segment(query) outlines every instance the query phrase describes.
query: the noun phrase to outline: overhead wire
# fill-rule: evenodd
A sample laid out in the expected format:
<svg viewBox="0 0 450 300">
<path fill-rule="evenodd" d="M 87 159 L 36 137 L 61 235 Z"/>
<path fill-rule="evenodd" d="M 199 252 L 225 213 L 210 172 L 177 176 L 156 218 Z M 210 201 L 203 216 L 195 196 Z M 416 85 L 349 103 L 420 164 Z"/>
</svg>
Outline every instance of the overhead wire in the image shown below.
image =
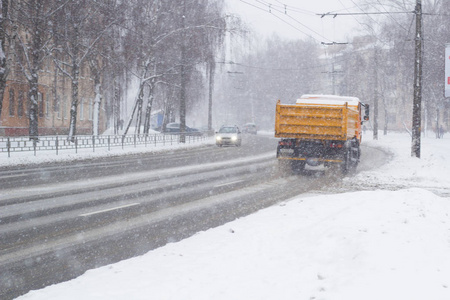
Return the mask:
<svg viewBox="0 0 450 300">
<path fill-rule="evenodd" d="M 278 0 L 275 1 L 281 4 L 280 5 L 287 11 L 288 10 L 294 12 L 308 14 L 313 15 L 314 13 L 314 12 L 300 8 L 290 5 L 285 4 Z"/>
<path fill-rule="evenodd" d="M 314 12 L 290 5 L 287 5 L 278 0 L 275 1 L 283 5 L 285 5 L 290 8 L 289 9 L 289 10 L 294 11 L 305 12 L 303 13 L 314 15 L 318 15 L 316 14 L 318 13 Z M 330 13 L 335 13 L 341 11 L 341 10 L 336 10 Z M 346 8 L 342 9 L 342 10 L 346 10 Z"/>
<path fill-rule="evenodd" d="M 331 42 L 331 40 L 323 36 L 311 28 L 296 19 L 289 14 L 285 13 L 285 7 L 278 5 L 274 5 L 266 1 L 258 0 L 254 1 L 260 4 L 264 6 L 263 7 L 255 5 L 244 0 L 239 0 L 242 2 L 270 14 L 284 23 L 305 35 L 315 40 L 320 43 L 320 41 L 316 38 L 310 34 L 304 31 L 299 28 L 278 15 L 276 13 L 280 14 L 281 16 L 286 17 L 291 20 L 305 28 L 313 33 L 318 36 Z M 299 12 L 302 13 L 304 12 Z"/>
<path fill-rule="evenodd" d="M 403 27 L 403 25 L 398 22 L 398 20 L 393 17 L 392 18 L 392 14 L 388 13 L 387 9 L 385 7 L 381 2 L 382 1 L 378 0 L 377 1 L 388 15 L 389 17 L 403 29 L 406 31 L 407 29 Z M 371 5 L 376 9 L 378 9 L 375 5 Z"/>
<path fill-rule="evenodd" d="M 381 27 L 381 25 L 366 12 L 357 4 L 353 1 L 355 0 L 349 0 L 357 7 L 358 7 L 359 10 L 363 12 L 362 13 L 366 15 L 374 22 Z M 372 31 L 372 35 L 376 36 L 377 40 L 379 40 L 381 42 L 378 37 L 374 34 L 376 32 L 374 28 L 371 26 L 366 24 L 366 26 L 368 26 Z M 361 25 L 363 24 L 361 23 L 360 23 Z"/>
<path fill-rule="evenodd" d="M 320 37 L 326 40 L 331 41 L 331 40 L 325 37 L 311 28 L 307 26 L 300 22 L 296 19 L 290 15 L 288 14 L 286 14 L 287 17 L 291 19 L 295 22 L 306 28 Z M 317 38 L 316 40 L 318 41 Z"/>
<path fill-rule="evenodd" d="M 301 13 L 306 14 L 313 16 L 318 14 L 311 11 L 305 10 L 303 10 L 299 8 L 294 8 L 296 7 L 285 5 L 287 4 L 282 4 L 285 10 L 285 15 L 286 15 L 294 21 L 307 28 L 322 38 L 331 42 L 331 39 L 325 37 L 307 26 L 303 24 L 288 14 L 287 15 L 288 7 L 289 7 L 289 11 L 296 11 Z M 254 0 L 267 5 L 272 5 L 272 4 L 266 1 L 262 0 Z M 280 1 L 276 0 L 277 2 L 281 3 Z M 278 10 L 278 12 L 282 12 L 280 11 Z M 336 12 L 331 13 L 332 14 Z M 281 6 L 276 6 L 279 7 Z"/>
<path fill-rule="evenodd" d="M 269 7 L 269 9 L 272 9 L 279 13 L 280 13 L 284 16 L 286 16 L 291 19 L 295 22 L 309 30 L 319 36 L 323 38 L 325 38 L 315 31 L 309 27 L 300 22 L 288 14 L 287 13 L 286 9 L 284 13 L 277 8 L 277 6 L 272 6 L 272 4 L 266 1 L 258 0 L 254 0 L 257 2 L 261 4 L 265 5 Z M 284 22 L 288 24 L 291 24 L 286 21 L 272 13 L 272 15 L 273 15 Z M 310 37 L 314 39 L 319 42 L 321 42 L 320 41 L 308 34 L 302 31 L 301 32 Z"/>
<path fill-rule="evenodd" d="M 312 29 L 298 21 L 286 12 L 294 12 L 308 14 L 312 12 L 286 5 L 277 0 L 281 5 L 273 4 L 263 0 L 255 0 L 256 3 L 263 5 L 263 7 L 250 3 L 244 0 L 239 0 L 242 2 L 267 13 L 271 14 L 278 19 L 283 22 L 316 41 L 320 42 L 318 39 L 306 33 L 277 15 L 272 11 L 274 11 L 290 18 L 304 27 L 325 39 L 330 41 L 330 39 L 324 37 L 316 32 Z M 281 71 L 299 71 L 318 68 L 323 68 L 331 64 L 328 63 L 321 65 L 302 68 L 270 68 L 253 66 L 237 63 L 234 64 L 244 67 L 264 70 Z M 382 26 L 377 21 L 370 16 L 371 13 L 366 12 L 357 4 L 352 0 L 351 1 L 362 13 L 353 13 L 349 12 L 349 8 L 345 7 L 341 0 L 338 0 L 344 8 L 340 11 L 346 11 L 349 13 L 337 13 L 340 15 L 350 15 L 362 26 L 364 27 L 368 25 L 361 22 L 354 16 L 360 14 L 369 16 L 377 25 Z M 382 14 L 386 15 L 412 13 L 410 12 L 390 12 L 386 11 L 384 12 L 380 11 L 374 14 Z M 406 34 L 409 35 L 414 19 L 413 19 L 408 30 L 403 26 L 399 26 L 409 33 Z M 334 62 L 334 63 L 346 61 L 351 58 L 341 59 Z M 373 34 L 375 38 L 383 44 L 385 43 L 379 39 L 377 35 Z M 374 33 L 375 29 L 369 26 L 372 32 Z M 334 15 L 330 11 L 329 15 Z M 406 42 L 406 38 L 403 46 L 404 47 Z M 325 44 L 322 41 L 321 44 Z"/>
<path fill-rule="evenodd" d="M 217 62 L 217 63 L 234 65 L 239 66 L 246 68 L 256 69 L 260 70 L 277 71 L 302 71 L 314 69 L 324 68 L 328 67 L 334 63 L 341 63 L 354 59 L 352 56 L 350 56 L 346 58 L 336 58 L 334 62 L 332 62 L 328 63 L 328 62 L 321 64 L 312 66 L 297 68 L 278 68 L 264 67 L 235 62 L 230 61 L 224 62 Z M 365 51 L 365 49 L 360 49 L 356 50 L 353 50 L 352 53 L 356 53 Z"/>
</svg>

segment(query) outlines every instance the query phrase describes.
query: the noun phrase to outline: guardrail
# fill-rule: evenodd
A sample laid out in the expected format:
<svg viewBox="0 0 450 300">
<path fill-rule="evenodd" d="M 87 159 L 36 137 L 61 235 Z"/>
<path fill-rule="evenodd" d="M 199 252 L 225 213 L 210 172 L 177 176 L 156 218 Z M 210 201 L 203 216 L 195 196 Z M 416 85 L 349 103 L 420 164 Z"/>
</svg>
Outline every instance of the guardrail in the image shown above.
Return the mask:
<svg viewBox="0 0 450 300">
<path fill-rule="evenodd" d="M 112 147 L 137 147 L 137 145 L 153 146 L 164 145 L 172 145 L 181 143 L 183 135 L 186 144 L 193 143 L 207 139 L 207 134 L 195 135 L 183 134 L 147 134 L 121 135 L 81 136 L 75 136 L 73 141 L 69 141 L 66 136 L 42 136 L 37 140 L 26 137 L 0 137 L 0 153 L 7 153 L 9 158 L 13 152 L 33 151 L 36 157 L 37 151 L 55 151 L 56 155 L 62 150 L 75 150 L 75 154 L 80 149 L 92 148 L 93 153 L 96 148 L 108 148 L 109 151 Z"/>
</svg>

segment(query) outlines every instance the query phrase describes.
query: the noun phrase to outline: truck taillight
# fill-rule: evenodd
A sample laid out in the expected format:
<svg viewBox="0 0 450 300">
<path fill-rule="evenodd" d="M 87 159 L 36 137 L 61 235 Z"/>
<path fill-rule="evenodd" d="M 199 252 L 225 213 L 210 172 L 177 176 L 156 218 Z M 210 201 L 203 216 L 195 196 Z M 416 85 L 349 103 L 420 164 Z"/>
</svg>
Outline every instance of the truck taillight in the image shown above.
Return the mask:
<svg viewBox="0 0 450 300">
<path fill-rule="evenodd" d="M 291 147 L 293 145 L 292 141 L 279 141 L 279 145 L 282 146 L 287 146 Z"/>
<path fill-rule="evenodd" d="M 343 144 L 341 143 L 331 143 L 330 146 L 330 148 L 342 148 L 343 146 Z"/>
</svg>

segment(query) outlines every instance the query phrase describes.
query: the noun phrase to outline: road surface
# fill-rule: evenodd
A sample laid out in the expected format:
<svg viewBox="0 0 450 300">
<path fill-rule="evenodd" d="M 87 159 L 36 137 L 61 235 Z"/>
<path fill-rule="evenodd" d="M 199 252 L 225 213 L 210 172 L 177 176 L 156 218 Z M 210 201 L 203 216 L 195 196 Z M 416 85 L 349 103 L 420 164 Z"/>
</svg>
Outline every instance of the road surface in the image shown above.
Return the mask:
<svg viewBox="0 0 450 300">
<path fill-rule="evenodd" d="M 325 192 L 339 188 L 340 176 L 323 170 L 310 170 L 298 175 L 280 176 L 275 155 L 277 140 L 270 136 L 244 136 L 242 147 L 226 147 L 220 148 L 210 145 L 199 148 L 141 155 L 133 155 L 76 162 L 4 168 L 0 171 L 0 299 L 12 299 L 29 291 L 74 278 L 88 270 L 138 255 L 171 242 L 175 242 L 201 231 L 220 225 L 305 192 L 320 190 Z M 367 170 L 385 162 L 388 155 L 376 149 L 363 148 L 362 162 L 358 170 Z"/>
</svg>

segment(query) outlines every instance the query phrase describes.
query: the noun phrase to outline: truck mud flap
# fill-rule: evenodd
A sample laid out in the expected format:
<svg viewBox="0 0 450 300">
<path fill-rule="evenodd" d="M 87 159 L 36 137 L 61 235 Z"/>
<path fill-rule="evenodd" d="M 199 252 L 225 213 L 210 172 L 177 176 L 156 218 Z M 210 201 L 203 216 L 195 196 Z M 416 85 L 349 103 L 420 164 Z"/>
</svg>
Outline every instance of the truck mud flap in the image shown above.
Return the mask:
<svg viewBox="0 0 450 300">
<path fill-rule="evenodd" d="M 315 158 L 313 159 L 319 162 L 337 163 L 341 163 L 344 161 L 341 159 L 327 159 L 319 158 Z M 278 160 L 292 160 L 303 161 L 307 161 L 308 159 L 309 158 L 305 158 L 287 157 L 278 157 Z"/>
</svg>

